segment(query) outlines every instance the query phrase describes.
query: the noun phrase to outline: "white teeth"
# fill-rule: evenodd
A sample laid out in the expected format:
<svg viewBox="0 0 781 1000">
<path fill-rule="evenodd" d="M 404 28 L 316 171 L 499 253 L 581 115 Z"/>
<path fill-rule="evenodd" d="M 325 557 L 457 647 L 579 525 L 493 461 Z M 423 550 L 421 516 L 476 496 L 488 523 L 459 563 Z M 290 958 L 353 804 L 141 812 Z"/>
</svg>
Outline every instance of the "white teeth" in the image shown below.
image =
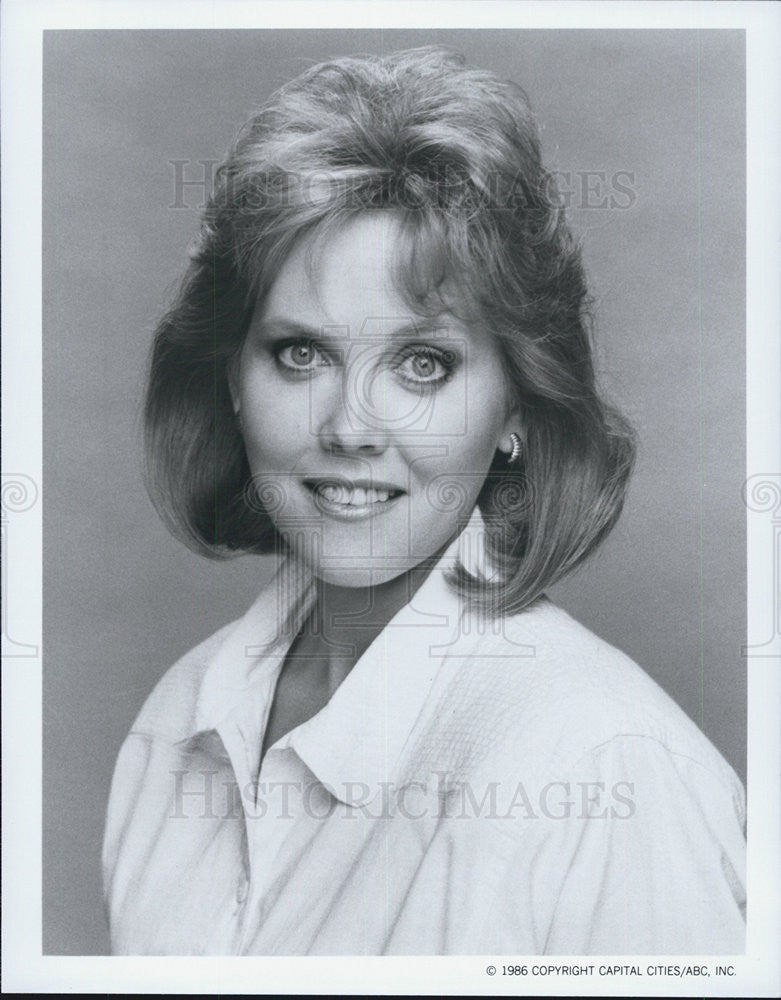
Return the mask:
<svg viewBox="0 0 781 1000">
<path fill-rule="evenodd" d="M 316 485 L 315 490 L 328 502 L 352 506 L 365 506 L 372 503 L 388 502 L 392 491 L 357 487 L 352 488 L 343 485 L 327 484 Z"/>
</svg>

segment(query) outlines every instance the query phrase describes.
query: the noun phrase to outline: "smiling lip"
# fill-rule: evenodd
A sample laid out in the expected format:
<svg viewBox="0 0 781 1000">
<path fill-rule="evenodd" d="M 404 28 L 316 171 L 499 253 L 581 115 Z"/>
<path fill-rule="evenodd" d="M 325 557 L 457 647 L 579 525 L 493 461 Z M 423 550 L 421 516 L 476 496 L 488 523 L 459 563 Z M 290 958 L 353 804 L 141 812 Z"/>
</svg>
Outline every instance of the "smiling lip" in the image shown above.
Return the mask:
<svg viewBox="0 0 781 1000">
<path fill-rule="evenodd" d="M 343 519 L 351 520 L 374 516 L 386 512 L 406 492 L 393 484 L 371 480 L 348 480 L 338 477 L 323 477 L 304 480 L 304 485 L 312 494 L 316 506 L 321 512 L 330 514 Z"/>
</svg>

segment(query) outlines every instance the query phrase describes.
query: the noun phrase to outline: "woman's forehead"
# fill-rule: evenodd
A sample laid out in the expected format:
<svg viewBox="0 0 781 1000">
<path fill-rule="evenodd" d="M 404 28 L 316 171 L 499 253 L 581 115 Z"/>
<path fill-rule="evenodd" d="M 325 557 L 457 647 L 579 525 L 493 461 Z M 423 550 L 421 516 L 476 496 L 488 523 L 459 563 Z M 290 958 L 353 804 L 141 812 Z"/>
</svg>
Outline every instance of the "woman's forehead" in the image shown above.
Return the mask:
<svg viewBox="0 0 781 1000">
<path fill-rule="evenodd" d="M 301 236 L 282 264 L 258 311 L 267 317 L 279 313 L 308 314 L 337 324 L 349 316 L 373 317 L 404 316 L 430 326 L 466 320 L 468 312 L 465 293 L 454 275 L 448 275 L 434 254 L 415 253 L 416 234 L 411 234 L 402 217 L 392 210 L 370 210 L 348 218 L 329 222 Z"/>
</svg>

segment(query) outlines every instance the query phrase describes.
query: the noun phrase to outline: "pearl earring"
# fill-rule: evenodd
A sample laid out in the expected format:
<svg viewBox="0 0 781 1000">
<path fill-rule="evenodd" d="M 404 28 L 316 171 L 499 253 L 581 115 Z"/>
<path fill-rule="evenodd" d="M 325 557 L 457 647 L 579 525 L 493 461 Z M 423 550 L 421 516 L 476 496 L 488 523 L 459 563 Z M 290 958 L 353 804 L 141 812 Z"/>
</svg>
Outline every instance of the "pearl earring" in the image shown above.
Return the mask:
<svg viewBox="0 0 781 1000">
<path fill-rule="evenodd" d="M 520 436 L 515 432 L 510 432 L 510 438 L 512 445 L 512 449 L 508 459 L 508 464 L 514 464 L 520 455 L 522 450 L 522 442 Z"/>
</svg>

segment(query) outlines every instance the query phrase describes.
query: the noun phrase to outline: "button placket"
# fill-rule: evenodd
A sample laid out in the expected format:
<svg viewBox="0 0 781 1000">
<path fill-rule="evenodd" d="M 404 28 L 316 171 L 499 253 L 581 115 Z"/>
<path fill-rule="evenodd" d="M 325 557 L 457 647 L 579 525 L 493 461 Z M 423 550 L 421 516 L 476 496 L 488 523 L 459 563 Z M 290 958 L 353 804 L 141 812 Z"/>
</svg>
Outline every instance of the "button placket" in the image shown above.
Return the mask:
<svg viewBox="0 0 781 1000">
<path fill-rule="evenodd" d="M 267 913 L 266 893 L 279 871 L 279 856 L 290 839 L 292 830 L 301 820 L 301 791 L 305 771 L 294 752 L 286 749 L 269 751 L 263 763 L 257 793 L 255 815 L 251 809 L 246 809 L 246 820 L 251 879 L 248 883 L 246 897 L 242 905 L 245 915 L 239 953 L 244 955 L 249 944 L 256 940 Z M 287 786 L 282 796 L 278 794 L 283 786 Z M 282 797 L 289 795 L 289 801 Z"/>
</svg>

